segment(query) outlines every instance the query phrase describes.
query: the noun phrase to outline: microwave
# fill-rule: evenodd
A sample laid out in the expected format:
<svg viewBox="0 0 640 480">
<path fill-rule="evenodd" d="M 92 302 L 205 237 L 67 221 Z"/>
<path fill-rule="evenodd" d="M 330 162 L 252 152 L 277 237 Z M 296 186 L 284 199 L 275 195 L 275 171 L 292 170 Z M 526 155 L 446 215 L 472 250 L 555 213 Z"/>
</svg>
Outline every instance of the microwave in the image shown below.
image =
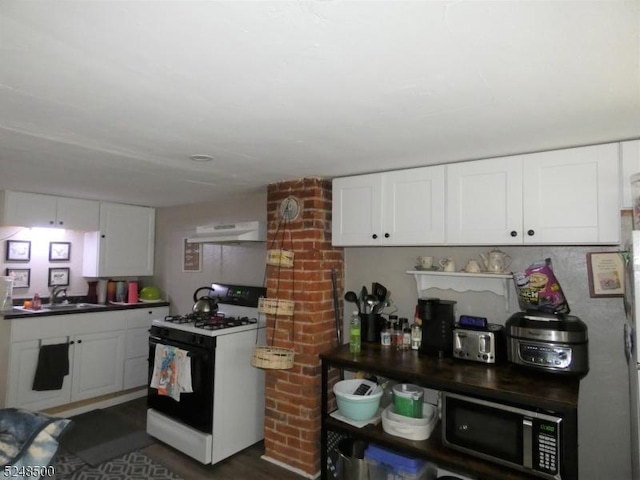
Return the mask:
<svg viewBox="0 0 640 480">
<path fill-rule="evenodd" d="M 537 476 L 548 479 L 560 480 L 562 467 L 561 435 L 563 428 L 563 418 L 550 413 L 526 409 L 442 391 L 442 440 L 444 445 L 453 449 Z"/>
</svg>

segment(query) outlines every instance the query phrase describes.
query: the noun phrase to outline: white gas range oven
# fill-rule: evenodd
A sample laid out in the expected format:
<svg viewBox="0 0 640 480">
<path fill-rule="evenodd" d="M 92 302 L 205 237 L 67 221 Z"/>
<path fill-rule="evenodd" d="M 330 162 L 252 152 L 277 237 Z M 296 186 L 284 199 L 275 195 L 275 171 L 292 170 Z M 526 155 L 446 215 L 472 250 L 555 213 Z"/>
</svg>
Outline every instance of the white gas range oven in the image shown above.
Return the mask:
<svg viewBox="0 0 640 480">
<path fill-rule="evenodd" d="M 265 319 L 258 314 L 258 299 L 266 294 L 266 288 L 213 283 L 211 297 L 218 299 L 219 309 L 215 314 L 200 314 L 192 313 L 153 320 L 149 340 L 149 372 L 147 433 L 205 464 L 214 464 L 263 439 L 264 435 L 264 372 L 250 365 L 254 345 L 264 345 Z M 191 393 L 179 393 L 179 401 L 151 386 L 157 347 L 167 351 L 164 346 L 177 348 L 186 351 L 191 370 Z"/>
</svg>

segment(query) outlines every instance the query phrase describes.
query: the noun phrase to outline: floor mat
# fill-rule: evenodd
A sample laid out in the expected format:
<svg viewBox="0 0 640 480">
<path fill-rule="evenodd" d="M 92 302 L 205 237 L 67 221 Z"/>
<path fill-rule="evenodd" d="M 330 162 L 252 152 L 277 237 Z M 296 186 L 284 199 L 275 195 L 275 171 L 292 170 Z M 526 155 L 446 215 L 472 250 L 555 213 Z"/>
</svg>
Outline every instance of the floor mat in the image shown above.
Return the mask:
<svg viewBox="0 0 640 480">
<path fill-rule="evenodd" d="M 182 478 L 172 472 L 165 466 L 157 462 L 153 459 L 138 451 L 134 451 L 113 459 L 95 467 L 89 466 L 73 455 L 67 453 L 57 456 L 53 464 L 56 480 L 157 480 L 182 480 Z"/>
<path fill-rule="evenodd" d="M 102 409 L 98 409 L 70 418 L 73 422 L 72 426 L 61 439 L 61 446 L 64 451 L 71 453 L 80 458 L 85 463 L 95 467 L 113 458 L 119 457 L 125 454 L 152 444 L 154 440 L 145 431 L 130 423 L 120 416 Z"/>
</svg>

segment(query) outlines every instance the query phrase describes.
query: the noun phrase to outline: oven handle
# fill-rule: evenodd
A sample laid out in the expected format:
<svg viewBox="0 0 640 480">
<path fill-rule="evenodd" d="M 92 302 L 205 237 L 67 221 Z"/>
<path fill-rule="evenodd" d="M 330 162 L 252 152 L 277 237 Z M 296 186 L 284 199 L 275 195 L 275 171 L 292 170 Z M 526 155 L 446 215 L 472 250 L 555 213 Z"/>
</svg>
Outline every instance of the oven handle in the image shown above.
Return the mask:
<svg viewBox="0 0 640 480">
<path fill-rule="evenodd" d="M 162 345 L 171 346 L 187 351 L 187 356 L 194 358 L 204 358 L 205 360 L 209 360 L 209 352 L 203 349 L 197 349 L 194 351 L 193 347 L 188 345 L 182 344 L 178 342 L 169 341 L 165 341 L 158 337 L 150 336 L 149 341 L 150 346 Z"/>
</svg>

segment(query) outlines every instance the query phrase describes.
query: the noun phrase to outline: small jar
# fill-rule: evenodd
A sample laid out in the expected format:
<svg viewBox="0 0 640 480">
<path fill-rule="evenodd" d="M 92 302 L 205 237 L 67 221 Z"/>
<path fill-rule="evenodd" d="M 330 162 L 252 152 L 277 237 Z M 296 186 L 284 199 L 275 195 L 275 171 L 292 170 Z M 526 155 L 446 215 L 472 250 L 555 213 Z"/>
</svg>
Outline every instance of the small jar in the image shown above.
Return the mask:
<svg viewBox="0 0 640 480">
<path fill-rule="evenodd" d="M 414 323 L 411 328 L 411 350 L 419 350 L 421 345 L 422 335 L 422 331 L 421 326 L 416 323 Z"/>
<path fill-rule="evenodd" d="M 392 342 L 392 334 L 390 322 L 387 322 L 384 328 L 381 332 L 381 345 L 386 347 L 387 346 L 391 346 Z"/>
</svg>

